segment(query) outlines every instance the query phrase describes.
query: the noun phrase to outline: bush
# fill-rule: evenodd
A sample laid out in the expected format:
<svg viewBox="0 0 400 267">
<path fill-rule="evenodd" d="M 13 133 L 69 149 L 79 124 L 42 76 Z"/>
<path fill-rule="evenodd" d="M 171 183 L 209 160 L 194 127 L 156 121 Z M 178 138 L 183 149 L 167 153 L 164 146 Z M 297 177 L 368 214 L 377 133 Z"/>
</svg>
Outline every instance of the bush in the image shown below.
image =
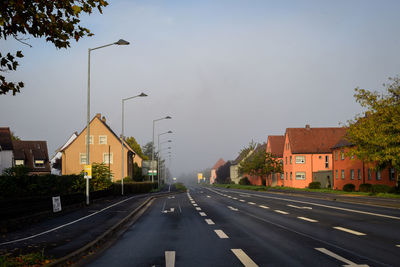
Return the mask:
<svg viewBox="0 0 400 267">
<path fill-rule="evenodd" d="M 350 183 L 346 184 L 343 186 L 343 191 L 350 192 L 356 191 L 355 190 L 355 185 Z"/>
<path fill-rule="evenodd" d="M 318 182 L 310 182 L 308 188 L 311 189 L 321 189 L 321 183 L 317 181 Z"/>
<path fill-rule="evenodd" d="M 392 191 L 392 187 L 391 187 L 387 185 L 378 184 L 374 184 L 373 186 L 372 184 L 372 192 L 376 194 L 377 193 L 390 193 L 388 192 Z"/>
<path fill-rule="evenodd" d="M 239 185 L 250 185 L 250 182 L 248 178 L 246 177 L 242 178 L 239 180 Z"/>
<path fill-rule="evenodd" d="M 361 184 L 359 187 L 359 192 L 372 192 L 372 184 L 367 183 L 365 184 Z"/>
</svg>

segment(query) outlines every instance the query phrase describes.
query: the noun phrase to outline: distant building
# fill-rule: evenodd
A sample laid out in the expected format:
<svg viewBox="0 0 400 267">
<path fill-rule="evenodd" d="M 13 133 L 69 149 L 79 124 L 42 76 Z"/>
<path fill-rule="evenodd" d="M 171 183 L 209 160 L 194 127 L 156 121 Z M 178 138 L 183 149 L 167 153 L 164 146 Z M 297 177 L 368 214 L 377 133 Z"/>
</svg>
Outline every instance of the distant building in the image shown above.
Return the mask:
<svg viewBox="0 0 400 267">
<path fill-rule="evenodd" d="M 243 151 L 242 151 L 235 160 L 231 161 L 230 171 L 230 175 L 231 181 L 237 184 L 239 183 L 239 182 L 243 177 L 244 176 L 239 173 L 239 167 L 241 162 L 247 158 L 247 157 L 253 153 L 253 151 L 246 153 Z"/>
<path fill-rule="evenodd" d="M 7 127 L 0 127 L 0 176 L 4 170 L 4 169 L 11 168 L 13 165 L 13 148 L 11 134 L 10 129 Z"/>
<path fill-rule="evenodd" d="M 17 141 L 13 140 L 12 143 L 13 143 L 14 165 L 16 166 L 23 165 L 31 169 L 29 175 L 37 175 L 50 174 L 50 167 L 47 146 L 47 141 Z"/>
<path fill-rule="evenodd" d="M 271 135 L 273 136 L 268 136 L 267 143 L 266 152 L 271 154 L 279 160 L 280 160 L 283 166 L 283 152 L 285 140 L 285 136 Z M 282 173 L 273 173 L 267 177 L 267 184 L 268 184 L 272 186 L 284 186 L 284 174 Z"/>
<path fill-rule="evenodd" d="M 216 172 L 218 169 L 220 167 L 225 164 L 225 162 L 221 157 L 215 164 L 211 170 L 210 183 L 211 184 L 213 184 L 214 183 L 217 176 L 216 177 Z"/>
</svg>

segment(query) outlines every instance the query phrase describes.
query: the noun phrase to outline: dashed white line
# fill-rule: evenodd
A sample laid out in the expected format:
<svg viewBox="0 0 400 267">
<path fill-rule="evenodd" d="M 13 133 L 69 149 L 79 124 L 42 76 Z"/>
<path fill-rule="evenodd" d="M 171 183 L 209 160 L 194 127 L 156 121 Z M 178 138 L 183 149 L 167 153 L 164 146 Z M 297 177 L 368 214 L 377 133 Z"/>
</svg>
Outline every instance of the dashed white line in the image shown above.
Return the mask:
<svg viewBox="0 0 400 267">
<path fill-rule="evenodd" d="M 201 208 L 200 207 L 196 207 L 196 210 L 201 210 Z"/>
<path fill-rule="evenodd" d="M 231 250 L 235 255 L 241 262 L 245 267 L 258 267 L 258 266 L 245 252 L 241 249 L 231 249 Z"/>
<path fill-rule="evenodd" d="M 231 206 L 227 206 L 228 208 L 234 211 L 238 211 L 238 209 Z"/>
<path fill-rule="evenodd" d="M 195 207 L 199 206 L 195 203 L 192 205 Z"/>
<path fill-rule="evenodd" d="M 302 220 L 303 220 L 314 223 L 319 221 L 305 217 L 296 217 L 298 218 Z"/>
<path fill-rule="evenodd" d="M 346 263 L 347 264 L 342 266 L 365 266 L 367 267 L 369 265 L 359 265 L 349 260 L 344 258 L 341 256 L 336 254 L 331 251 L 328 250 L 324 248 L 315 248 L 316 250 L 321 252 L 338 260 L 344 263 Z"/>
<path fill-rule="evenodd" d="M 264 205 L 259 205 L 259 207 L 264 209 L 268 209 L 270 208 Z"/>
<path fill-rule="evenodd" d="M 300 209 L 312 209 L 312 207 L 310 207 L 302 206 L 302 207 L 289 204 L 287 206 Z"/>
<path fill-rule="evenodd" d="M 396 245 L 396 247 L 400 247 L 400 245 Z"/>
<path fill-rule="evenodd" d="M 256 203 L 252 202 L 248 202 L 248 204 L 252 205 L 256 205 Z"/>
<path fill-rule="evenodd" d="M 219 230 L 214 230 L 216 234 L 217 234 L 219 238 L 224 239 L 230 238 L 223 232 L 224 231 L 218 229 Z"/>
<path fill-rule="evenodd" d="M 273 210 L 276 212 L 282 214 L 289 214 L 289 213 L 284 211 L 278 210 Z"/>
<path fill-rule="evenodd" d="M 211 196 L 207 195 L 207 198 L 211 198 Z"/>
<path fill-rule="evenodd" d="M 205 219 L 206 223 L 210 225 L 214 225 L 215 223 L 210 219 Z"/>
<path fill-rule="evenodd" d="M 246 201 L 242 199 L 238 200 L 241 202 L 245 202 Z"/>
<path fill-rule="evenodd" d="M 355 235 L 362 236 L 367 234 L 363 233 L 349 229 L 348 228 L 340 227 L 336 226 L 338 227 L 332 227 L 335 229 L 350 233 Z"/>
<path fill-rule="evenodd" d="M 174 251 L 165 251 L 165 262 L 166 262 L 165 266 L 168 267 L 174 267 L 175 265 L 175 258 L 176 252 Z"/>
<path fill-rule="evenodd" d="M 198 213 L 202 216 L 207 216 L 206 213 L 202 212 L 200 212 Z"/>
<path fill-rule="evenodd" d="M 237 200 L 239 198 L 234 197 L 231 199 Z"/>
</svg>

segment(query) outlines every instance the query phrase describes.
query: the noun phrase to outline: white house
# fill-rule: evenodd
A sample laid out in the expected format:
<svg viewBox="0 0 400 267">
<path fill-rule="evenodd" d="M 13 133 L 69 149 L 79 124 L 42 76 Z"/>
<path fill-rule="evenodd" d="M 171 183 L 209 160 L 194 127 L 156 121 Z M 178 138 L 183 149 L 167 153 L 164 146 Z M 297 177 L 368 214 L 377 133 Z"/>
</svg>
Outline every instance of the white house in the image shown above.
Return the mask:
<svg viewBox="0 0 400 267">
<path fill-rule="evenodd" d="M 0 175 L 3 173 L 4 169 L 9 168 L 13 166 L 13 148 L 10 129 L 7 127 L 0 127 Z"/>
</svg>

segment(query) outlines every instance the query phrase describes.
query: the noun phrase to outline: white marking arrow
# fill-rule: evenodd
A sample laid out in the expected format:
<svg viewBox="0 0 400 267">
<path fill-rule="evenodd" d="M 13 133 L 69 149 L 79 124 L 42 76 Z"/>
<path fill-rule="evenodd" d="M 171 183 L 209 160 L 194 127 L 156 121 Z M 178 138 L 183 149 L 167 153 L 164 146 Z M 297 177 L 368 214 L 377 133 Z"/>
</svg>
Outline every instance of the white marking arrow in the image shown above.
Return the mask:
<svg viewBox="0 0 400 267">
<path fill-rule="evenodd" d="M 163 214 L 164 213 L 174 212 L 174 208 L 170 208 L 170 210 L 163 210 Z"/>
<path fill-rule="evenodd" d="M 347 264 L 342 266 L 349 267 L 367 267 L 370 265 L 360 264 L 362 265 L 357 264 L 334 253 L 324 248 L 314 248 L 317 250 L 323 253 L 336 259 L 345 263 Z"/>
</svg>

